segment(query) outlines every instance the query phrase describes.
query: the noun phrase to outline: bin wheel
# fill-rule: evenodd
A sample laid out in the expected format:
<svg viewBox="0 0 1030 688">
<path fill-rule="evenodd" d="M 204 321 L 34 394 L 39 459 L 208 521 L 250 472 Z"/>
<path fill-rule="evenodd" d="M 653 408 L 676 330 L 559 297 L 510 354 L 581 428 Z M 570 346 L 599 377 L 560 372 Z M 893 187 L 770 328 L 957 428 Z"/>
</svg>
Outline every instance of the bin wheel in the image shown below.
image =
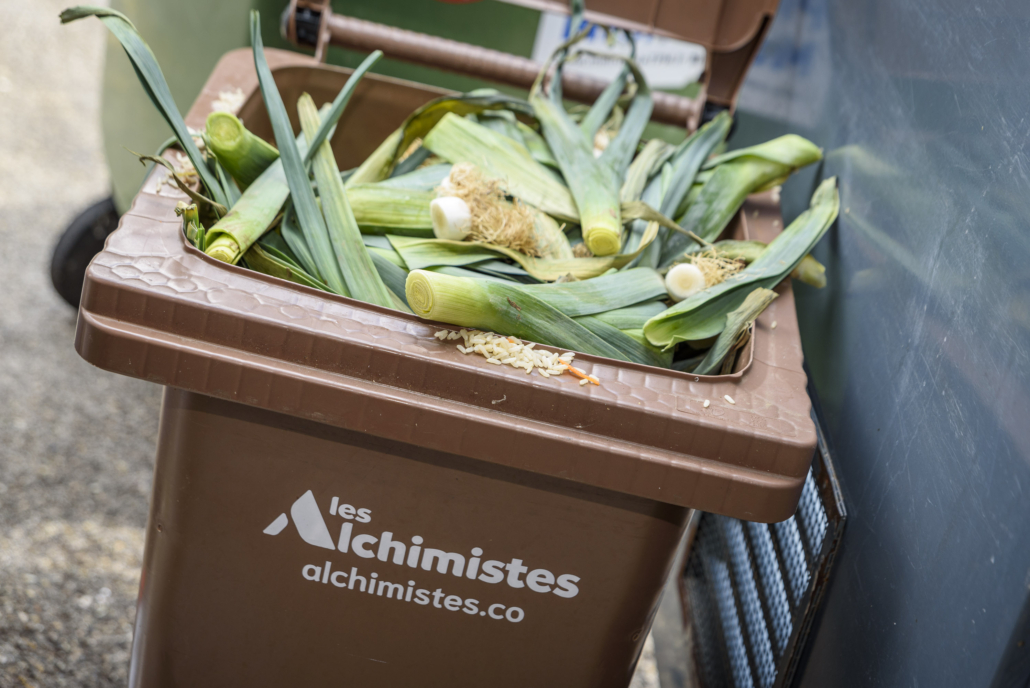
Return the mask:
<svg viewBox="0 0 1030 688">
<path fill-rule="evenodd" d="M 113 198 L 109 197 L 90 206 L 76 217 L 64 231 L 53 250 L 51 262 L 51 281 L 56 291 L 69 305 L 78 308 L 86 269 L 92 258 L 102 250 L 106 239 L 117 228 L 119 216 L 114 204 Z"/>
</svg>

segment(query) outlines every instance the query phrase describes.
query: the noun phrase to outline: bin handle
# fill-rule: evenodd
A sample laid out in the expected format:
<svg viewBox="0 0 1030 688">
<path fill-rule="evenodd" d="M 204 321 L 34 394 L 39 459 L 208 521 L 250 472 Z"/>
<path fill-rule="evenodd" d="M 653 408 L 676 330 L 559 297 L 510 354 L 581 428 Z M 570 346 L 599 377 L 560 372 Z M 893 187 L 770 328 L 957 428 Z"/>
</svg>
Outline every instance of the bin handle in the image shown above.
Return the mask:
<svg viewBox="0 0 1030 688">
<path fill-rule="evenodd" d="M 525 89 L 530 88 L 543 65 L 531 59 L 469 44 L 333 13 L 328 0 L 291 0 L 282 24 L 284 37 L 296 45 L 315 46 L 315 60 L 325 61 L 328 44 L 365 53 L 379 49 L 388 57 Z M 701 93 L 694 99 L 659 91 L 652 91 L 654 102 L 652 120 L 696 130 L 706 101 L 703 87 Z M 581 102 L 592 102 L 608 84 L 604 81 L 567 72 L 563 77 L 563 96 Z M 309 26 L 318 18 L 317 39 L 312 41 L 312 30 L 298 32 L 298 12 Z"/>
</svg>

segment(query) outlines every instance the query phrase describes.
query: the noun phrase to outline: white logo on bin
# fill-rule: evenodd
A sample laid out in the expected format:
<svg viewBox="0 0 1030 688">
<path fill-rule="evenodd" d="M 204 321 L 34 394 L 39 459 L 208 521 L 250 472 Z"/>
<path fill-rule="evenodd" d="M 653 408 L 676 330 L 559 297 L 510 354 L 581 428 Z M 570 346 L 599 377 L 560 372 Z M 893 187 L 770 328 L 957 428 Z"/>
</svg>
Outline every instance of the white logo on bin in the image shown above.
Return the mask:
<svg viewBox="0 0 1030 688">
<path fill-rule="evenodd" d="M 335 550 L 335 545 L 320 511 L 312 491 L 309 490 L 292 504 L 290 512 L 299 535 L 306 543 L 328 549 Z M 283 531 L 289 523 L 289 518 L 282 512 L 263 532 L 270 535 L 277 535 Z"/>
<path fill-rule="evenodd" d="M 410 544 L 396 538 L 394 532 L 384 531 L 377 536 L 369 533 L 354 533 L 354 520 L 359 524 L 371 522 L 371 511 L 338 504 L 339 500 L 334 497 L 329 513 L 343 517 L 338 539 L 335 543 L 312 491 L 308 490 L 292 504 L 288 515 L 282 512 L 262 532 L 275 537 L 286 529 L 291 519 L 303 542 L 322 548 L 394 565 L 446 574 L 490 584 L 506 583 L 510 588 L 525 589 L 537 593 L 549 593 L 568 599 L 578 595 L 580 577 L 570 574 L 557 575 L 546 569 L 525 566 L 522 559 L 513 558 L 509 561 L 488 559 L 481 547 L 474 547 L 467 553 L 446 551 L 423 545 L 424 539 L 419 535 L 410 536 Z"/>
</svg>

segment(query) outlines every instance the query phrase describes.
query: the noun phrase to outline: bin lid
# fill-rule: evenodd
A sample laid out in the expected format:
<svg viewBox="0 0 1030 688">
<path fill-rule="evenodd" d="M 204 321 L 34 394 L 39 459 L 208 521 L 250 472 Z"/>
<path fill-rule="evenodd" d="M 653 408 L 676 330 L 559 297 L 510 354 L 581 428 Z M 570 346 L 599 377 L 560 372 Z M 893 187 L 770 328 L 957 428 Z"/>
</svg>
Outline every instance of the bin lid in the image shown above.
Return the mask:
<svg viewBox="0 0 1030 688">
<path fill-rule="evenodd" d="M 687 41 L 703 46 L 707 53 L 702 92 L 695 100 L 697 113 L 686 117 L 688 129 L 697 127 L 705 102 L 732 109 L 747 72 L 772 22 L 779 0 L 588 0 L 585 18 L 595 23 Z M 329 0 L 290 0 L 290 6 L 284 15 L 283 36 L 296 43 L 314 45 L 316 58 L 325 59 L 327 42 L 339 40 L 342 47 L 361 50 L 382 49 L 390 56 L 464 73 L 471 63 L 485 69 L 484 61 L 475 59 L 482 49 L 465 44 L 339 15 L 334 21 Z M 538 67 L 525 59 L 498 53 L 511 59 L 485 70 L 493 76 L 480 73 L 482 69 L 474 69 L 475 76 L 521 85 L 510 80 L 513 73 L 529 70 L 534 78 Z M 540 11 L 569 14 L 569 0 L 500 0 Z M 308 30 L 302 39 L 297 23 L 298 11 L 301 7 L 312 13 L 319 28 Z M 656 113 L 670 107 L 675 111 L 682 109 L 656 101 Z M 498 59 L 491 49 L 491 59 L 485 61 L 492 66 Z M 656 92 L 656 99 L 672 95 Z M 329 27 L 333 21 L 337 23 L 333 31 Z"/>
<path fill-rule="evenodd" d="M 729 107 L 735 103 L 736 96 L 776 12 L 780 0 L 587 0 L 585 18 L 594 23 L 664 36 L 703 45 L 708 51 L 708 100 Z M 568 14 L 571 8 L 568 0 L 501 0 L 505 2 L 544 11 Z"/>
<path fill-rule="evenodd" d="M 433 335 L 442 328 L 407 314 L 315 290 L 212 259 L 186 243 L 174 206 L 186 196 L 160 181 L 162 173 L 154 171 L 88 270 L 81 299 L 75 347 L 84 360 L 110 371 L 356 431 L 658 501 L 754 521 L 777 522 L 794 514 L 816 445 L 790 280 L 776 288 L 780 295 L 757 320 L 750 364 L 732 375 L 700 376 L 580 354 L 576 365 L 598 377 L 603 384 L 582 386 L 571 376 L 545 378 L 464 354 Z M 200 129 L 222 90 L 236 88 L 253 95 L 258 86 L 249 48 L 224 55 L 185 121 Z M 276 80 L 296 79 L 296 87 L 311 88 L 335 73 L 337 89 L 351 71 L 317 64 L 298 53 L 266 50 Z M 769 241 L 779 230 L 779 204 L 768 194 L 750 199 L 740 218 L 755 239 Z M 368 74 L 353 99 L 357 103 L 393 103 L 421 86 Z"/>
</svg>

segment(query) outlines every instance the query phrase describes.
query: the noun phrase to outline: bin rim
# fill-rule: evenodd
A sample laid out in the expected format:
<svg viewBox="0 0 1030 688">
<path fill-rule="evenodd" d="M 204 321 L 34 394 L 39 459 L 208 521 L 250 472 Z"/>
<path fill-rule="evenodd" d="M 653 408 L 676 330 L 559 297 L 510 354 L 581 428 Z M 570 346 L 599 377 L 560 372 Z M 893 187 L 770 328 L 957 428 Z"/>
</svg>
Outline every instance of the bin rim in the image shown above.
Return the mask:
<svg viewBox="0 0 1030 688">
<path fill-rule="evenodd" d="M 183 196 L 151 174 L 104 249 L 88 267 L 74 345 L 82 358 L 106 370 L 331 425 L 659 501 L 756 521 L 781 521 L 794 513 L 816 445 L 790 280 L 777 288 L 780 296 L 757 321 L 750 367 L 734 375 L 703 377 L 578 354 L 577 364 L 601 378 L 603 385 L 582 387 L 569 376 L 548 379 L 460 354 L 453 344 L 432 336 L 441 328 L 406 314 L 323 293 L 207 258 L 185 243 L 173 208 Z M 248 93 L 257 87 L 249 48 L 225 54 L 186 119 L 190 126 L 201 126 L 222 89 L 237 87 Z M 769 239 L 779 219 L 778 204 L 768 194 L 748 200 L 749 221 L 760 238 Z M 268 50 L 272 70 L 299 65 L 328 69 L 299 54 Z"/>
</svg>

